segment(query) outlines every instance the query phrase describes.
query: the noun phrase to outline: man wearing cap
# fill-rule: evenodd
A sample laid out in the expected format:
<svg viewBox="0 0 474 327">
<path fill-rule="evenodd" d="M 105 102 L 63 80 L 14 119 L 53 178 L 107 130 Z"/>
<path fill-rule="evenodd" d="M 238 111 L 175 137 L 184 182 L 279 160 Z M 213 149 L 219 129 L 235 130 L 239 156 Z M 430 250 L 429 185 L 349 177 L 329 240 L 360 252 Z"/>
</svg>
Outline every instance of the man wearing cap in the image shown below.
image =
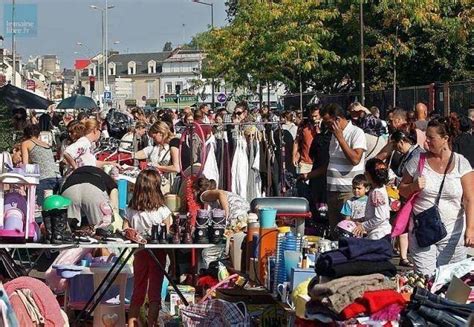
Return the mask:
<svg viewBox="0 0 474 327">
<path fill-rule="evenodd" d="M 386 131 L 386 129 L 383 125 L 382 120 L 373 115 L 369 109 L 363 106 L 358 102 L 354 102 L 347 108 L 351 116 L 352 123 L 363 130 L 366 138 L 367 152 L 365 153 L 366 159 L 370 159 L 379 153 L 381 149 L 385 146 L 387 142 L 387 138 L 384 138 L 383 135 Z"/>
<path fill-rule="evenodd" d="M 377 137 L 383 134 L 383 129 L 384 131 L 383 125 L 381 120 L 373 115 L 372 114 L 369 109 L 365 107 L 358 102 L 354 102 L 349 106 L 348 110 L 351 116 L 352 122 L 354 125 L 362 129 L 364 133 L 372 135 Z"/>
</svg>

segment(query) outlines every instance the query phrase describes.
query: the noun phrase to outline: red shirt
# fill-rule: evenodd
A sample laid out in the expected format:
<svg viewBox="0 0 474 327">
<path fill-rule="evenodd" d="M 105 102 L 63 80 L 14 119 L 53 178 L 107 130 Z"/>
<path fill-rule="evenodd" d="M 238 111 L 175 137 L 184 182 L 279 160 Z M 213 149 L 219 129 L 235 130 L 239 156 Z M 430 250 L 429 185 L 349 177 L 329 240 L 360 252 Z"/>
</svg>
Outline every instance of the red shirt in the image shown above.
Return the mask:
<svg viewBox="0 0 474 327">
<path fill-rule="evenodd" d="M 298 148 L 300 155 L 300 162 L 312 165 L 313 161 L 310 155 L 310 148 L 314 138 L 316 134 L 316 130 L 313 125 L 305 124 L 304 126 L 299 128 L 297 134 L 295 142 L 298 142 Z"/>
</svg>

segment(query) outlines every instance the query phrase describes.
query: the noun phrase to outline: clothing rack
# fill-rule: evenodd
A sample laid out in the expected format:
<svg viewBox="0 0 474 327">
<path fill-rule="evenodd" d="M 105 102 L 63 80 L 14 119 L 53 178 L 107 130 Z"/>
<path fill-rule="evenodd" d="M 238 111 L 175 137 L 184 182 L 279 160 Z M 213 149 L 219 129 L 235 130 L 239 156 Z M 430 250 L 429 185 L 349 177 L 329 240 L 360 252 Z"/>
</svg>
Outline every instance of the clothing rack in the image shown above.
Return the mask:
<svg viewBox="0 0 474 327">
<path fill-rule="evenodd" d="M 243 122 L 241 123 L 199 123 L 200 125 L 207 126 L 246 126 L 265 125 L 282 125 L 282 123 L 280 122 Z M 185 128 L 189 128 L 188 126 Z"/>
<path fill-rule="evenodd" d="M 233 126 L 238 127 L 255 126 L 278 126 L 276 137 L 277 137 L 279 141 L 281 154 L 279 157 L 279 166 L 281 167 L 280 176 L 280 191 L 283 195 L 286 191 L 286 182 L 285 177 L 286 167 L 285 162 L 286 158 L 286 154 L 284 149 L 285 145 L 283 137 L 282 128 L 282 123 L 279 121 L 275 122 L 249 122 L 231 123 L 227 122 L 219 123 L 199 123 L 195 122 L 185 127 L 185 130 L 189 130 L 190 140 L 191 163 L 191 167 L 195 164 L 193 155 L 194 151 L 194 132 L 196 128 L 195 125 L 214 127 L 220 126 L 225 127 Z M 206 140 L 202 140 L 204 146 Z M 194 170 L 191 168 L 191 174 Z M 204 166 L 205 162 L 202 163 Z"/>
</svg>

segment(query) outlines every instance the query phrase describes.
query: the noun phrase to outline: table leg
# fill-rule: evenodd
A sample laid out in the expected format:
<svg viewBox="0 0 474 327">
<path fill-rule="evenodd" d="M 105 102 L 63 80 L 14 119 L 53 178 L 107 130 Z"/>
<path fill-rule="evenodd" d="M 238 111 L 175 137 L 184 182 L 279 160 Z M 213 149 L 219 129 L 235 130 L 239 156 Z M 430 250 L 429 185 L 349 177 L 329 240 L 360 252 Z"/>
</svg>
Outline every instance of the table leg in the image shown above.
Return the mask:
<svg viewBox="0 0 474 327">
<path fill-rule="evenodd" d="M 105 295 L 107 291 L 113 283 L 114 281 L 125 265 L 129 260 L 135 251 L 135 249 L 132 249 L 126 258 L 119 267 L 112 277 L 110 281 L 108 279 L 114 270 L 118 265 L 125 254 L 128 248 L 124 248 L 121 252 L 119 256 L 105 276 L 104 278 L 79 314 L 75 320 L 74 325 L 80 321 L 82 316 L 87 313 L 86 318 L 93 312 L 100 302 Z M 101 288 L 106 285 L 105 289 L 101 291 Z M 87 308 L 92 304 L 91 310 Z M 96 300 L 95 297 L 99 294 L 99 296 Z"/>
<path fill-rule="evenodd" d="M 168 274 L 165 269 L 159 261 L 155 254 L 154 253 L 151 249 L 147 249 L 147 250 L 153 259 L 157 264 L 159 268 L 163 273 L 164 275 L 168 280 L 170 284 L 178 295 L 185 306 L 186 306 L 190 305 L 182 293 L 179 289 L 174 281 Z"/>
<path fill-rule="evenodd" d="M 27 275 L 34 269 L 37 263 L 41 258 L 43 255 L 47 250 L 45 249 L 41 249 L 37 257 L 31 265 L 27 271 Z M 31 262 L 30 258 L 29 257 L 29 262 Z"/>
</svg>

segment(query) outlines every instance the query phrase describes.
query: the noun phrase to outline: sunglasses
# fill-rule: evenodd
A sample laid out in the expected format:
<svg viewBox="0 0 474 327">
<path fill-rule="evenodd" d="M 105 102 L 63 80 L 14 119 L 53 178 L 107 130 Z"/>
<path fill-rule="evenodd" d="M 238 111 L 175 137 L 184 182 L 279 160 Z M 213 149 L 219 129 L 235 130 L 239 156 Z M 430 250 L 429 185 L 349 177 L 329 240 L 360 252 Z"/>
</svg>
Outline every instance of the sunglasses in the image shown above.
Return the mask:
<svg viewBox="0 0 474 327">
<path fill-rule="evenodd" d="M 235 112 L 236 115 L 240 115 L 244 112 L 242 111 L 238 112 Z"/>
</svg>

